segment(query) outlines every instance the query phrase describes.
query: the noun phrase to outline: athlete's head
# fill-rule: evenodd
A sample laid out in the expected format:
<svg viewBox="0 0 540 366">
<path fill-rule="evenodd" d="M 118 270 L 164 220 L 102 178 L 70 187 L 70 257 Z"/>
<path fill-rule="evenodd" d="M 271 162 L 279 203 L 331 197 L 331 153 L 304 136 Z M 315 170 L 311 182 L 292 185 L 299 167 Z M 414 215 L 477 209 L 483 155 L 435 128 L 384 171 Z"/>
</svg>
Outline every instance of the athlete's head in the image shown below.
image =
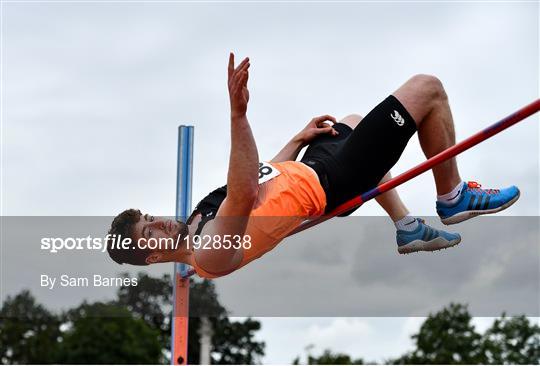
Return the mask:
<svg viewBox="0 0 540 366">
<path fill-rule="evenodd" d="M 129 209 L 124 211 L 114 218 L 110 228 L 107 243 L 107 249 L 110 256 L 113 260 L 120 264 L 126 263 L 134 265 L 145 265 L 162 262 L 169 262 L 178 260 L 178 254 L 185 250 L 186 246 L 182 244 L 188 232 L 188 228 L 186 224 L 170 219 L 143 214 L 139 210 L 133 209 Z M 123 248 L 118 245 L 120 241 L 126 238 L 131 238 L 132 242 L 129 248 Z M 176 249 L 173 244 L 177 242 L 180 243 Z"/>
</svg>

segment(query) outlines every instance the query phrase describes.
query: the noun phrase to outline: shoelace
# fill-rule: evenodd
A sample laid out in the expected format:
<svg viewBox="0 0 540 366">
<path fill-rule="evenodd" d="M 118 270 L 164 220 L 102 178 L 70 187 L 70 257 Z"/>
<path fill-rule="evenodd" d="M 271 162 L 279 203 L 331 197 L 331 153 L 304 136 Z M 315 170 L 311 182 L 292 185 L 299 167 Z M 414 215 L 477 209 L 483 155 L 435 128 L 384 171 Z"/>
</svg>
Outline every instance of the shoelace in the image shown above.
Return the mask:
<svg viewBox="0 0 540 366">
<path fill-rule="evenodd" d="M 482 193 L 493 194 L 497 194 L 501 191 L 498 189 L 481 189 L 482 185 L 474 181 L 469 181 L 467 184 L 468 190 Z"/>
</svg>

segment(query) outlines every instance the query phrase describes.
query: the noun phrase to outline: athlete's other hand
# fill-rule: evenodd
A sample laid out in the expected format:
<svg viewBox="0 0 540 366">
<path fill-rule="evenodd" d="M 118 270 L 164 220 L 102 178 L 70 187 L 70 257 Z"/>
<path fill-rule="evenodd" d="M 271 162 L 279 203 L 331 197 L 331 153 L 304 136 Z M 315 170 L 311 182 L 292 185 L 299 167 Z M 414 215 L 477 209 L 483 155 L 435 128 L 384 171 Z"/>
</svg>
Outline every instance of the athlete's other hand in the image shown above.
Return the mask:
<svg viewBox="0 0 540 366">
<path fill-rule="evenodd" d="M 335 130 L 332 126 L 336 121 L 335 117 L 328 115 L 324 115 L 322 116 L 314 117 L 308 124 L 296 137 L 301 141 L 304 146 L 309 144 L 313 139 L 322 134 L 329 134 L 333 136 L 338 135 L 338 131 Z"/>
<path fill-rule="evenodd" d="M 234 55 L 231 51 L 229 58 L 228 69 L 228 86 L 231 109 L 231 116 L 236 117 L 244 116 L 247 110 L 247 106 L 249 99 L 249 92 L 247 87 L 247 83 L 249 75 L 248 70 L 250 66 L 249 59 L 246 57 L 235 69 L 234 64 Z"/>
</svg>

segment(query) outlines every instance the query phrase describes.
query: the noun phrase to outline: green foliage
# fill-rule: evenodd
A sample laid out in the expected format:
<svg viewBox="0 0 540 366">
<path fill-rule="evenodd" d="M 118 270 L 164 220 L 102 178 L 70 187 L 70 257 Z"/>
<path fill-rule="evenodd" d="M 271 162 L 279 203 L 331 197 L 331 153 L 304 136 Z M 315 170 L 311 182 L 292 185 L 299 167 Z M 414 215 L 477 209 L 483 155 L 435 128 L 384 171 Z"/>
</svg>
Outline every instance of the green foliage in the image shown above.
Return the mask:
<svg viewBox="0 0 540 366">
<path fill-rule="evenodd" d="M 138 273 L 138 286 L 125 286 L 120 288 L 117 293 L 117 304 L 126 308 L 132 314 L 136 317 L 143 320 L 147 325 L 158 333 L 160 343 L 164 349 L 170 348 L 171 321 L 172 307 L 172 284 L 171 276 L 167 274 L 159 278 L 151 277 L 143 273 Z M 124 277 L 128 277 L 128 273 L 124 273 Z"/>
<path fill-rule="evenodd" d="M 213 282 L 208 280 L 198 280 L 190 279 L 190 288 L 189 311 L 191 316 L 188 323 L 188 364 L 198 364 L 200 356 L 199 333 L 202 315 L 208 317 L 213 329 L 211 358 L 213 364 L 256 364 L 264 354 L 264 342 L 258 342 L 254 340 L 254 333 L 260 329 L 260 322 L 250 319 L 240 322 L 231 322 L 228 318 L 226 309 L 219 303 Z M 137 317 L 143 320 L 153 329 L 159 332 L 161 345 L 164 350 L 170 349 L 170 340 L 172 313 L 172 281 L 169 275 L 165 275 L 161 278 L 152 278 L 145 274 L 139 272 L 138 277 L 139 286 L 122 287 L 118 293 L 119 304 L 126 307 Z"/>
<path fill-rule="evenodd" d="M 34 298 L 29 291 L 25 290 L 13 297 L 7 297 L 0 311 L 0 364 L 16 364 L 56 363 L 58 354 L 57 344 L 61 336 L 60 327 L 61 321 L 59 317 L 52 314 L 42 306 L 36 303 Z"/>
<path fill-rule="evenodd" d="M 228 318 L 224 318 L 214 319 L 214 324 L 215 332 L 212 338 L 213 349 L 212 364 L 256 364 L 260 362 L 260 357 L 264 355 L 265 342 L 257 342 L 253 339 L 256 331 L 260 330 L 261 326 L 259 322 L 249 318 L 242 322 L 230 322 Z"/>
<path fill-rule="evenodd" d="M 162 348 L 158 338 L 158 333 L 152 329 L 141 319 L 135 319 L 128 310 L 113 303 L 96 303 L 90 304 L 84 303 L 76 309 L 70 310 L 66 317 L 68 330 L 64 333 L 64 340 L 60 345 L 61 353 L 60 363 L 75 364 L 156 364 L 160 362 Z"/>
<path fill-rule="evenodd" d="M 394 363 L 405 364 L 481 364 L 486 362 L 485 355 L 481 352 L 482 336 L 476 332 L 474 327 L 471 323 L 472 318 L 467 310 L 466 306 L 458 304 L 452 304 L 437 313 L 428 317 L 422 325 L 418 333 L 412 336 L 416 344 L 416 349 L 409 353 L 394 361 Z"/>
<path fill-rule="evenodd" d="M 384 364 L 540 364 L 540 327 L 530 322 L 525 316 L 507 317 L 504 313 L 500 318 L 496 319 L 490 328 L 483 334 L 477 333 L 472 323 L 472 318 L 465 305 L 451 304 L 435 314 L 430 314 L 421 326 L 418 332 L 412 336 L 415 344 L 415 349 L 396 359 L 386 360 Z M 316 357 L 308 355 L 307 364 L 339 364 L 346 365 L 363 363 L 362 359 L 352 360 L 350 356 L 325 350 L 322 355 Z M 300 357 L 293 359 L 293 364 L 300 364 Z"/>
<path fill-rule="evenodd" d="M 535 324 L 531 324 L 525 316 L 508 317 L 504 313 L 501 318 L 495 320 L 493 324 L 484 334 L 482 347 L 487 359 L 487 363 L 492 364 L 540 364 L 540 327 Z"/>
<path fill-rule="evenodd" d="M 28 291 L 24 291 L 13 297 L 7 297 L 0 310 L 0 362 L 4 364 L 61 363 L 121 364 L 126 363 L 168 363 L 165 355 L 170 346 L 170 329 L 172 312 L 171 277 L 153 278 L 145 274 L 139 274 L 139 286 L 121 288 L 118 292 L 118 301 L 106 303 L 85 303 L 63 314 L 54 314 L 38 303 Z M 399 358 L 386 362 L 400 364 L 540 364 L 540 327 L 530 322 L 525 316 L 508 317 L 503 313 L 483 335 L 476 332 L 466 305 L 451 304 L 439 312 L 430 315 L 412 338 L 415 343 L 415 349 Z M 261 326 L 259 322 L 249 318 L 241 322 L 231 322 L 227 316 L 227 311 L 218 301 L 213 281 L 191 281 L 190 300 L 190 314 L 198 315 L 189 319 L 189 339 L 188 362 L 193 365 L 199 361 L 199 343 L 200 315 L 206 315 L 213 327 L 212 344 L 212 364 L 256 364 L 264 354 L 265 343 L 255 341 L 254 336 Z M 308 364 L 363 364 L 363 359 L 353 359 L 347 355 L 326 350 L 319 356 L 308 355 Z M 301 362 L 298 357 L 293 363 Z"/>
<path fill-rule="evenodd" d="M 227 318 L 227 310 L 219 304 L 215 290 L 215 286 L 213 282 L 206 280 L 198 281 L 192 279 L 190 283 L 189 313 L 193 316 L 189 318 L 188 359 L 188 364 L 198 364 L 200 357 L 200 346 L 199 342 L 200 338 L 201 316 L 206 316 L 211 324 L 214 334 L 223 326 L 221 319 Z M 212 344 L 215 345 L 216 343 L 213 339 Z"/>
<path fill-rule="evenodd" d="M 172 286 L 170 276 L 165 275 L 161 278 L 155 278 L 139 273 L 138 285 L 119 288 L 117 300 L 107 303 L 85 303 L 62 314 L 53 314 L 37 303 L 27 290 L 14 297 L 8 297 L 4 302 L 0 311 L 0 362 L 4 364 L 59 363 L 121 364 L 170 363 L 166 356 L 170 346 L 170 339 L 172 312 Z M 252 319 L 231 322 L 227 316 L 227 311 L 218 301 L 213 282 L 205 280 L 190 282 L 190 313 L 197 316 L 189 319 L 189 339 L 188 362 L 195 365 L 199 360 L 199 341 L 200 315 L 208 315 L 213 328 L 212 345 L 212 364 L 256 364 L 264 354 L 264 342 L 254 341 L 255 332 L 260 329 L 260 323 Z"/>
<path fill-rule="evenodd" d="M 359 359 L 354 360 L 348 355 L 341 353 L 332 353 L 330 349 L 325 349 L 321 355 L 317 357 L 308 354 L 308 361 L 307 359 L 309 365 L 363 365 L 364 363 L 363 359 L 359 358 Z"/>
</svg>

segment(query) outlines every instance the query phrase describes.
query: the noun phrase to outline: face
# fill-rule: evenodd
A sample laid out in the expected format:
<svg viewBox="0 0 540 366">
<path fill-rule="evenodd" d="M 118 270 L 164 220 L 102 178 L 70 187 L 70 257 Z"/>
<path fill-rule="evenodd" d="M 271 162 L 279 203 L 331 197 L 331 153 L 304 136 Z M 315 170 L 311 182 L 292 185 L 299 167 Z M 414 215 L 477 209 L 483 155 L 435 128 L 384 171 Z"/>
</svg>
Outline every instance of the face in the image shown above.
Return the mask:
<svg viewBox="0 0 540 366">
<path fill-rule="evenodd" d="M 175 242 L 179 236 L 184 237 L 187 232 L 187 226 L 183 223 L 177 222 L 176 220 L 160 217 L 155 217 L 145 213 L 134 226 L 133 235 L 133 241 L 141 243 L 157 243 L 161 239 L 173 239 Z M 152 254 L 148 257 L 152 263 L 166 261 L 170 261 L 170 256 L 178 250 L 173 247 L 161 244 L 160 248 L 152 249 Z M 181 244 L 179 248 L 183 247 Z"/>
</svg>

